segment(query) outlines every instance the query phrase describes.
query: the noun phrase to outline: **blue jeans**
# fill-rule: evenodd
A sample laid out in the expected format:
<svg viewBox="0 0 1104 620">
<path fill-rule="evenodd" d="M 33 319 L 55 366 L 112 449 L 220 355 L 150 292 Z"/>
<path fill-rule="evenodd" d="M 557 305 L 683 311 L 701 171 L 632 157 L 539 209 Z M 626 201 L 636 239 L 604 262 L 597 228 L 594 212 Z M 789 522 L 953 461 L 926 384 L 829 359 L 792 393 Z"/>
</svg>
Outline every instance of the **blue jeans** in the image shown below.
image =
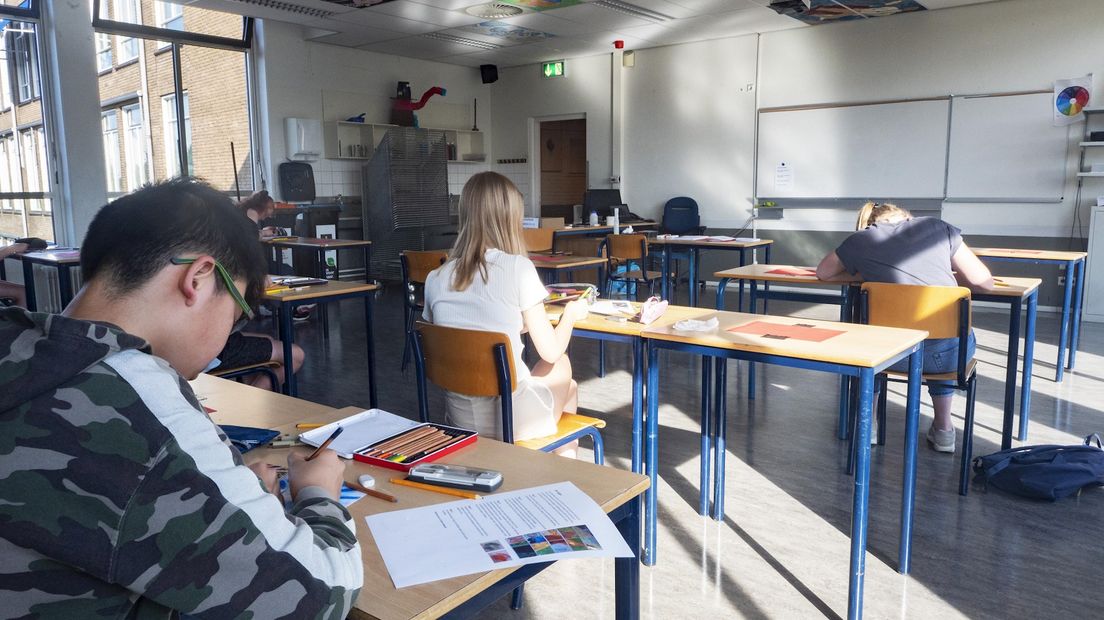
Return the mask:
<svg viewBox="0 0 1104 620">
<path fill-rule="evenodd" d="M 956 372 L 958 368 L 958 338 L 944 338 L 942 339 L 928 339 L 924 341 L 923 365 L 922 372 L 929 374 Z M 933 381 L 928 384 L 929 395 L 933 397 L 944 396 L 954 393 L 956 381 Z M 967 361 L 974 356 L 976 348 L 975 336 L 972 329 L 968 337 L 967 352 Z M 906 358 L 891 366 L 890 370 L 908 373 L 908 359 Z"/>
</svg>

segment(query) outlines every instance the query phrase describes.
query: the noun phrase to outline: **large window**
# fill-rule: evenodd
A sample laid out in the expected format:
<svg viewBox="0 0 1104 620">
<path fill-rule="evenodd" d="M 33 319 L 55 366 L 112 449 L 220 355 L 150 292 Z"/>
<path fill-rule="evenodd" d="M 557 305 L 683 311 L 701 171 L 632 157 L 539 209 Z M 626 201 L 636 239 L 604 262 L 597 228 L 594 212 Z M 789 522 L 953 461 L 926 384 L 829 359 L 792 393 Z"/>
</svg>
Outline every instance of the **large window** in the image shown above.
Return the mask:
<svg viewBox="0 0 1104 620">
<path fill-rule="evenodd" d="M 108 34 L 96 33 L 97 67 L 97 71 L 102 72 L 112 69 L 113 61 L 111 42 L 111 38 Z"/>
<path fill-rule="evenodd" d="M 176 96 L 173 94 L 162 97 L 162 112 L 163 126 L 162 130 L 164 149 L 166 176 L 171 177 L 181 175 L 179 160 L 179 133 L 177 127 L 177 118 Z M 185 123 L 185 142 L 188 158 L 188 175 L 194 175 L 194 164 L 192 160 L 191 125 L 188 93 L 186 91 L 183 96 L 183 103 Z"/>
<path fill-rule="evenodd" d="M 122 170 L 120 158 L 118 119 L 118 112 L 113 110 L 102 112 L 102 127 L 107 187 L 109 194 L 119 194 L 122 190 Z"/>
<path fill-rule="evenodd" d="M 114 13 L 112 17 L 115 21 L 133 24 L 141 24 L 141 8 L 139 0 L 114 0 Z M 137 58 L 139 53 L 140 40 L 132 35 L 117 35 L 116 40 L 118 51 L 118 63 L 122 64 Z"/>
<path fill-rule="evenodd" d="M 13 87 L 13 99 L 19 103 L 26 103 L 40 96 L 40 87 L 39 66 L 35 30 L 32 24 L 9 24 L 6 29 L 5 36 L 9 60 L 9 72 L 15 76 Z"/>
<path fill-rule="evenodd" d="M 156 9 L 158 27 L 181 31 L 184 31 L 184 15 L 183 6 L 178 3 L 155 0 L 154 4 Z"/>
<path fill-rule="evenodd" d="M 124 145 L 126 162 L 126 169 L 127 191 L 133 191 L 150 181 L 148 149 L 146 148 L 145 123 L 143 117 L 141 104 L 132 104 L 122 108 L 125 127 Z"/>
</svg>

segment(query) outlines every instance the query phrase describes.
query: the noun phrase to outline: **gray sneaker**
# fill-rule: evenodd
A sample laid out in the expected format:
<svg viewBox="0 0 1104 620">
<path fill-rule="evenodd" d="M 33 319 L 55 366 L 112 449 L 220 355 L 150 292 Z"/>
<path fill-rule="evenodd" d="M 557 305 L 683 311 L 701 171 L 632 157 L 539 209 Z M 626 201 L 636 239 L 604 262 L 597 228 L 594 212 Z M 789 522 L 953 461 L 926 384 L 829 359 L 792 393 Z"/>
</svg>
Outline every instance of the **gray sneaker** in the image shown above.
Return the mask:
<svg viewBox="0 0 1104 620">
<path fill-rule="evenodd" d="M 956 433 L 954 428 L 947 430 L 939 430 L 931 426 L 928 431 L 926 436 L 928 441 L 931 445 L 934 451 L 946 453 L 955 453 Z"/>
</svg>

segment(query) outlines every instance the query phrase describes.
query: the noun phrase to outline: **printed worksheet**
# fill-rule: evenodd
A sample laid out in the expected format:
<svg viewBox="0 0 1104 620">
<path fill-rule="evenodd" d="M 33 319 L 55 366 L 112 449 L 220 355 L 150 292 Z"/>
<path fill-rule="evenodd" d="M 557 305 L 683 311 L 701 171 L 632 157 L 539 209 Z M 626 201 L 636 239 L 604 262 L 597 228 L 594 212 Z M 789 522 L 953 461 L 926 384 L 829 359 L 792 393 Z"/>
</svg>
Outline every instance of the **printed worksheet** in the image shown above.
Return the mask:
<svg viewBox="0 0 1104 620">
<path fill-rule="evenodd" d="M 598 504 L 569 481 L 555 484 L 485 496 L 478 500 L 461 500 L 412 509 L 388 512 L 365 517 L 395 586 L 399 588 L 469 574 L 539 562 L 591 557 L 630 557 L 634 555 L 615 526 Z"/>
</svg>

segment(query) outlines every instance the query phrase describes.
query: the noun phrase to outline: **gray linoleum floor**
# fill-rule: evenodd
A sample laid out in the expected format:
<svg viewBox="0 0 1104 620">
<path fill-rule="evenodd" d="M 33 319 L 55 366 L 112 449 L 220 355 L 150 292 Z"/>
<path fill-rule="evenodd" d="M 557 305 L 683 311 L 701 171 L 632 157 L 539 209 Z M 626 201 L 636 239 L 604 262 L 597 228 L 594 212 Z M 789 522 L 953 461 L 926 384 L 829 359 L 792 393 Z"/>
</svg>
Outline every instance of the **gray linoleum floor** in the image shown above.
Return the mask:
<svg viewBox="0 0 1104 620">
<path fill-rule="evenodd" d="M 729 365 L 726 515 L 722 523 L 697 515 L 699 451 L 699 360 L 678 352 L 661 355 L 659 526 L 658 564 L 641 571 L 641 617 L 801 618 L 846 615 L 851 484 L 843 469 L 847 444 L 835 438 L 838 379 L 830 374 L 762 366 L 756 400 L 745 397 L 746 365 Z M 932 452 L 921 437 L 915 517 L 913 571 L 908 577 L 896 573 L 904 387 L 891 387 L 887 446 L 873 448 L 871 511 L 865 589 L 865 614 L 871 618 L 1098 617 L 1097 595 L 1104 576 L 1103 490 L 1095 489 L 1059 503 L 1034 503 L 974 485 L 968 498 L 957 495 L 957 457 Z M 1056 315 L 1039 314 L 1029 443 L 1077 443 L 1085 434 L 1104 431 L 1104 325 L 1084 323 L 1077 369 L 1057 385 L 1053 380 L 1058 327 Z M 299 383 L 302 398 L 335 406 L 368 405 L 362 306 L 348 301 L 331 309 L 331 337 L 323 340 L 317 318 L 298 325 L 298 339 L 309 355 Z M 613 617 L 613 561 L 559 562 L 529 582 L 523 610 L 512 612 L 505 598 L 483 613 L 486 618 L 606 618 Z M 596 344 L 578 339 L 571 348 L 582 408 L 606 419 L 605 440 L 609 466 L 629 468 L 631 360 L 627 346 L 609 345 L 607 376 L 596 377 Z M 1006 311 L 979 309 L 975 314 L 980 367 L 975 455 L 998 451 L 1008 319 Z M 401 375 L 401 299 L 398 285 L 391 285 L 376 299 L 376 334 L 381 407 L 397 413 L 417 415 L 413 370 Z M 828 319 L 838 316 L 838 307 L 778 303 L 771 311 Z M 924 394 L 920 437 L 930 424 L 930 403 Z M 964 398 L 957 396 L 954 408 L 960 430 Z M 440 397 L 435 395 L 432 416 L 443 416 Z"/>
</svg>

